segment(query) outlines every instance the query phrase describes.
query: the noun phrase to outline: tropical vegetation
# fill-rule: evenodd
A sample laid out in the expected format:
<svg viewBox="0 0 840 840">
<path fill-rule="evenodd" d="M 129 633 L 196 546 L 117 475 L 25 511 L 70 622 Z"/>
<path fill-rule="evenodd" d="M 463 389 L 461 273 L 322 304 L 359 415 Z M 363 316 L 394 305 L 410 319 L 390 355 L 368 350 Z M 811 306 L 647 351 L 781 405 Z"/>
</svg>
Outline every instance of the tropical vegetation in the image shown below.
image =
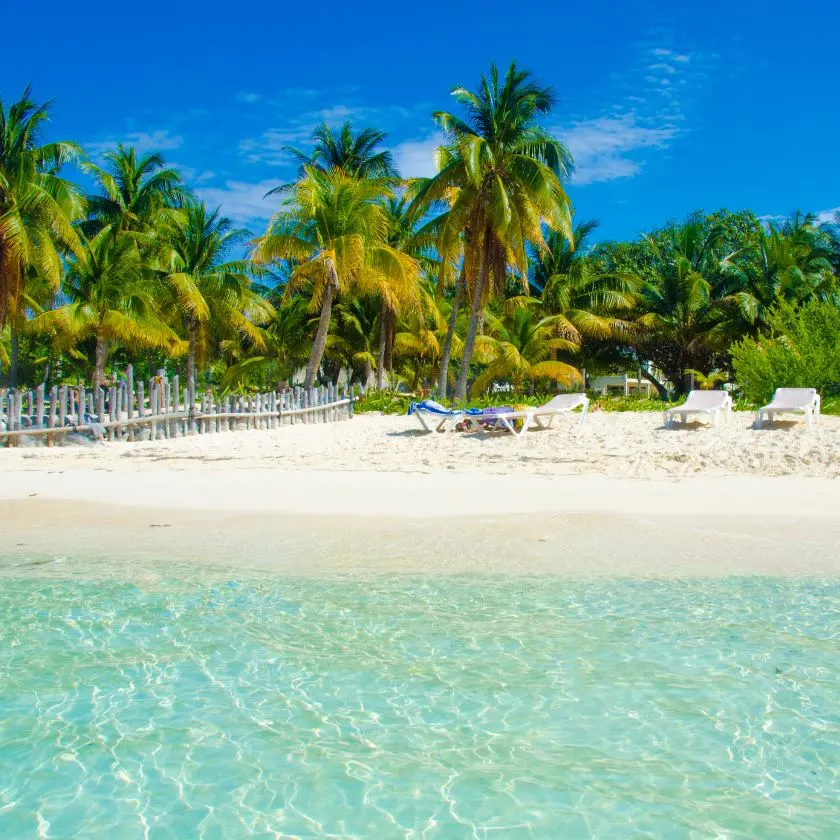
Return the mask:
<svg viewBox="0 0 840 840">
<path fill-rule="evenodd" d="M 384 133 L 374 127 L 318 125 L 307 148 L 286 150 L 296 165 L 290 180 L 269 191 L 276 211 L 263 230 L 243 231 L 218 207 L 208 207 L 165 157 L 121 145 L 95 158 L 74 142 L 46 140 L 51 104 L 37 102 L 29 88 L 9 104 L 0 100 L 0 385 L 86 380 L 105 383 L 131 362 L 142 376 L 166 368 L 199 388 L 224 389 L 332 382 L 365 386 L 367 406 L 403 407 L 406 394 L 482 402 L 531 400 L 559 388 L 580 388 L 596 374 L 639 370 L 663 396 L 733 383 L 748 400 L 763 400 L 774 386 L 800 383 L 838 391 L 838 332 L 840 328 L 840 218 L 824 224 L 804 212 L 768 222 L 749 211 L 696 212 L 629 241 L 597 241 L 597 222 L 574 219 L 570 180 L 575 164 L 563 140 L 545 128 L 556 103 L 553 91 L 513 63 L 504 71 L 492 66 L 474 88 L 453 88 L 453 108 L 431 115 L 442 135 L 435 176 L 405 181 L 398 172 Z"/>
</svg>

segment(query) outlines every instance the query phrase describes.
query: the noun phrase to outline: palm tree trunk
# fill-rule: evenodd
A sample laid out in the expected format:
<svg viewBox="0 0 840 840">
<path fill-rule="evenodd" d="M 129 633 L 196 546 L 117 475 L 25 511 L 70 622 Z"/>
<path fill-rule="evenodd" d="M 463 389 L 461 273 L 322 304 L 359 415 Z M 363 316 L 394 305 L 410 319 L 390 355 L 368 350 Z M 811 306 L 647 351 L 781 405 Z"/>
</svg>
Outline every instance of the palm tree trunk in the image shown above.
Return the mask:
<svg viewBox="0 0 840 840">
<path fill-rule="evenodd" d="M 485 241 L 482 247 L 479 270 L 473 292 L 470 322 L 466 338 L 457 381 L 455 389 L 455 398 L 465 402 L 467 394 L 467 385 L 470 366 L 482 311 L 482 305 L 484 290 L 487 280 L 489 266 L 487 257 L 488 237 L 485 237 Z"/>
<path fill-rule="evenodd" d="M 19 335 L 17 330 L 13 325 L 10 327 L 11 341 L 10 353 L 9 386 L 12 388 L 16 388 L 18 384 L 19 374 Z"/>
<path fill-rule="evenodd" d="M 188 329 L 188 333 L 189 345 L 187 363 L 187 383 L 190 390 L 190 394 L 194 394 L 195 384 L 195 370 L 197 339 L 197 324 L 190 322 Z"/>
<path fill-rule="evenodd" d="M 96 342 L 94 379 L 93 384 L 95 389 L 103 384 L 105 366 L 107 361 L 109 346 L 109 342 L 103 337 L 97 335 Z"/>
<path fill-rule="evenodd" d="M 380 390 L 384 389 L 385 375 L 385 363 L 387 339 L 387 307 L 384 297 L 381 303 L 380 314 L 379 346 L 377 359 L 376 380 L 376 387 Z"/>
<path fill-rule="evenodd" d="M 305 375 L 304 388 L 309 389 L 313 387 L 325 350 L 331 316 L 331 309 L 337 283 L 334 267 L 330 267 L 330 277 L 325 288 L 318 325 Z"/>
<path fill-rule="evenodd" d="M 466 291 L 466 277 L 464 264 L 462 266 L 456 285 L 454 300 L 440 362 L 438 389 L 439 398 L 445 399 L 448 391 L 448 377 L 452 346 L 458 314 Z"/>
</svg>

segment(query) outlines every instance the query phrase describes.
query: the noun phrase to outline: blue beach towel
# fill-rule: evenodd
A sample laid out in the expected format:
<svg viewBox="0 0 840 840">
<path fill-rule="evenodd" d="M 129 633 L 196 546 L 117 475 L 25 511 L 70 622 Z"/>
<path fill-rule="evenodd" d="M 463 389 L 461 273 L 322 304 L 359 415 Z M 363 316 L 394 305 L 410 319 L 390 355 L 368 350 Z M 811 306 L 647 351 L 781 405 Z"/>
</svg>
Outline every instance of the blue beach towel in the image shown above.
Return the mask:
<svg viewBox="0 0 840 840">
<path fill-rule="evenodd" d="M 464 410 L 460 409 L 448 409 L 437 401 L 429 399 L 417 402 L 411 402 L 409 406 L 407 414 L 412 415 L 415 411 L 420 410 L 442 417 L 445 416 L 468 415 L 473 416 L 481 414 L 482 410 L 473 408 Z"/>
</svg>

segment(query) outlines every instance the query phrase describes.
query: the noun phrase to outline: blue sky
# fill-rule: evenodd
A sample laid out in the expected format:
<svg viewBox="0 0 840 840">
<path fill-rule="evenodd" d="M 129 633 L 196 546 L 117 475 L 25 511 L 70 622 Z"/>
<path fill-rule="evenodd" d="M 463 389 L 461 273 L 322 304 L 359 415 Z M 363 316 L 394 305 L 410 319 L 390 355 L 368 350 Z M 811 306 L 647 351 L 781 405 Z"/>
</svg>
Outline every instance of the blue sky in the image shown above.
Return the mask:
<svg viewBox="0 0 840 840">
<path fill-rule="evenodd" d="M 383 129 L 405 176 L 431 174 L 437 137 L 430 112 L 455 107 L 448 93 L 455 84 L 473 87 L 492 61 L 505 68 L 513 59 L 555 88 L 560 104 L 546 124 L 573 149 L 578 168 L 568 188 L 579 219 L 598 218 L 601 238 L 629 238 L 696 209 L 749 209 L 770 217 L 800 209 L 826 214 L 840 205 L 840 171 L 837 148 L 840 120 L 836 90 L 840 60 L 836 42 L 840 11 L 833 3 L 809 8 L 775 0 L 711 0 L 693 5 L 674 2 L 503 3 L 405 4 L 375 0 L 355 6 L 324 1 L 314 5 L 249 0 L 239 3 L 149 0 L 143 4 L 91 4 L 71 15 L 65 2 L 39 2 L 37 46 L 33 46 L 31 13 L 20 0 L 3 14 L 8 31 L 22 36 L 5 38 L 0 95 L 8 103 L 31 81 L 37 99 L 55 98 L 52 136 L 78 140 L 94 155 L 118 141 L 158 151 L 183 169 L 191 185 L 207 200 L 258 232 L 274 205 L 262 195 L 294 174 L 284 144 L 305 146 L 312 127 L 322 119 L 336 125 L 346 120 Z"/>
</svg>

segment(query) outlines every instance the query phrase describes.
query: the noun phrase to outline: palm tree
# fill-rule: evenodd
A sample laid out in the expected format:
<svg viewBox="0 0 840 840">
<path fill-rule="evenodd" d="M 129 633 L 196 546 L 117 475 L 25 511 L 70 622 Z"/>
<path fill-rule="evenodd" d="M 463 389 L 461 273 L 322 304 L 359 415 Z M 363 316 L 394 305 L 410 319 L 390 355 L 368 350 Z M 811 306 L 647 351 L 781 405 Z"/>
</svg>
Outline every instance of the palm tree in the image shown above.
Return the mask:
<svg viewBox="0 0 840 840">
<path fill-rule="evenodd" d="M 251 288 L 251 277 L 256 267 L 248 260 L 226 260 L 231 251 L 248 237 L 247 231 L 235 229 L 230 219 L 220 215 L 220 207 L 209 213 L 203 202 L 188 201 L 180 212 L 175 215 L 167 240 L 171 249 L 170 262 L 166 280 L 175 293 L 179 312 L 188 337 L 187 378 L 191 388 L 195 386 L 196 360 L 204 357 L 209 338 L 209 326 L 211 321 L 234 330 L 250 341 L 258 349 L 265 350 L 263 335 L 252 320 L 267 321 L 271 316 L 273 308 Z"/>
<path fill-rule="evenodd" d="M 477 341 L 477 353 L 488 366 L 474 382 L 471 393 L 474 398 L 486 391 L 495 381 L 510 379 L 516 393 L 521 392 L 523 381 L 549 380 L 567 386 L 582 379 L 579 371 L 572 365 L 550 358 L 559 351 L 574 353 L 580 348 L 575 338 L 557 335 L 566 327 L 562 316 L 544 316 L 539 313 L 540 300 L 520 298 L 506 302 L 506 311 L 500 319 L 491 315 L 488 319 L 488 333 Z"/>
<path fill-rule="evenodd" d="M 189 195 L 177 170 L 167 166 L 162 156 L 156 153 L 138 157 L 134 148 L 119 144 L 116 150 L 104 153 L 105 167 L 89 164 L 85 167 L 99 188 L 99 194 L 87 196 L 88 218 L 83 226 L 85 233 L 90 236 L 103 227 L 110 226 L 115 232 L 134 231 L 147 231 L 157 226 L 167 209 L 178 207 L 188 199 Z"/>
<path fill-rule="evenodd" d="M 654 255 L 656 280 L 641 282 L 640 287 L 639 307 L 642 314 L 636 322 L 644 331 L 640 342 L 650 358 L 658 364 L 680 391 L 687 386 L 686 369 L 709 369 L 711 355 L 728 347 L 731 338 L 727 310 L 730 305 L 716 281 L 726 276 L 730 262 L 730 257 L 721 258 L 718 252 L 721 231 L 716 225 L 706 229 L 700 217 L 692 217 L 682 225 L 669 228 L 660 241 L 649 238 L 648 245 Z"/>
<path fill-rule="evenodd" d="M 391 153 L 386 150 L 376 149 L 385 141 L 386 133 L 367 127 L 355 133 L 349 122 L 345 122 L 338 132 L 334 132 L 323 122 L 314 129 L 312 136 L 314 147 L 312 153 L 308 154 L 290 146 L 285 147 L 285 151 L 292 155 L 300 165 L 300 175 L 302 176 L 306 167 L 313 167 L 326 171 L 333 169 L 339 169 L 349 175 L 360 178 L 398 178 Z"/>
<path fill-rule="evenodd" d="M 407 380 L 411 390 L 416 391 L 424 372 L 428 371 L 432 379 L 435 367 L 441 365 L 444 338 L 447 334 L 447 319 L 440 305 L 440 299 L 432 282 L 428 279 L 419 286 L 420 307 L 407 313 L 397 326 L 393 348 L 400 372 Z"/>
<path fill-rule="evenodd" d="M 832 249 L 830 237 L 814 225 L 813 217 L 795 213 L 780 226 L 772 222 L 758 231 L 757 246 L 757 259 L 740 266 L 733 263 L 728 273 L 735 280 L 728 299 L 743 322 L 739 326 L 739 336 L 755 327 L 766 325 L 769 312 L 778 302 L 802 303 L 812 299 L 827 301 L 832 299 L 837 289 L 837 280 L 832 269 Z"/>
<path fill-rule="evenodd" d="M 72 345 L 92 336 L 95 340 L 94 384 L 102 383 L 110 348 L 117 341 L 133 346 L 173 349 L 178 343 L 177 336 L 164 321 L 159 308 L 160 286 L 151 281 L 134 236 L 106 226 L 91 239 L 83 241 L 81 249 L 69 262 L 62 292 L 71 302 L 37 316 L 31 322 L 33 328 L 54 334 L 61 345 Z"/>
<path fill-rule="evenodd" d="M 415 261 L 388 244 L 389 224 L 382 200 L 391 194 L 386 179 L 358 179 L 338 169 L 324 171 L 306 164 L 303 177 L 290 189 L 280 209 L 273 217 L 264 236 L 255 244 L 254 257 L 258 262 L 267 263 L 277 260 L 291 260 L 295 265 L 286 289 L 287 296 L 307 284 L 312 290 L 311 305 L 313 311 L 320 311 L 319 321 L 306 371 L 304 386 L 309 389 L 313 386 L 323 358 L 334 297 L 353 288 L 360 294 L 377 294 L 385 282 L 408 286 L 418 281 L 419 267 Z"/>
<path fill-rule="evenodd" d="M 378 321 L 379 307 L 374 297 L 350 296 L 336 304 L 333 310 L 333 325 L 327 340 L 325 355 L 325 364 L 330 361 L 334 367 L 333 373 L 335 378 L 343 368 L 349 372 L 349 380 L 357 379 L 364 383 L 368 382 L 377 358 L 376 349 L 380 333 Z"/>
<path fill-rule="evenodd" d="M 542 313 L 558 317 L 558 333 L 580 343 L 586 338 L 603 339 L 620 338 L 632 332 L 633 324 L 617 315 L 625 313 L 630 314 L 636 300 L 639 283 L 636 278 L 625 274 L 606 274 L 598 272 L 586 255 L 586 241 L 597 226 L 597 222 L 590 221 L 576 225 L 571 241 L 558 231 L 549 231 L 546 238 L 549 251 L 533 253 L 530 285 L 540 298 Z"/>
<path fill-rule="evenodd" d="M 411 311 L 420 311 L 420 289 L 418 283 L 403 283 L 403 278 L 383 276 L 380 286 L 379 343 L 376 366 L 376 376 L 377 388 L 383 389 L 387 375 L 393 371 L 393 355 L 398 316 Z M 390 197 L 385 203 L 389 227 L 388 242 L 393 249 L 411 256 L 427 274 L 437 266 L 437 262 L 431 255 L 433 241 L 428 225 L 418 230 L 416 226 L 416 216 L 404 194 L 399 197 Z"/>
<path fill-rule="evenodd" d="M 483 76 L 477 93 L 456 87 L 452 92 L 467 114 L 463 120 L 449 112 L 437 112 L 434 117 L 447 136 L 447 145 L 438 149 L 439 173 L 418 191 L 416 201 L 425 206 L 432 202 L 448 201 L 450 208 L 438 245 L 444 260 L 463 243 L 466 278 L 472 289 L 471 316 L 456 386 L 456 397 L 464 399 L 480 316 L 491 292 L 503 294 L 509 268 L 526 283 L 528 243 L 541 252 L 546 249 L 544 226 L 572 238 L 570 204 L 562 184 L 572 165 L 569 150 L 537 124 L 537 118 L 549 113 L 555 101 L 551 89 L 540 85 L 512 63 L 501 85 L 497 68 L 491 65 L 489 77 Z"/>
<path fill-rule="evenodd" d="M 18 101 L 6 108 L 0 99 L 0 331 L 4 328 L 9 317 L 16 315 L 23 298 L 26 279 L 33 269 L 56 291 L 62 277 L 62 253 L 78 248 L 78 238 L 71 224 L 81 211 L 83 202 L 76 187 L 58 175 L 64 163 L 82 158 L 79 147 L 69 142 L 41 143 L 41 135 L 49 116 L 50 103 L 36 104 L 31 98 L 31 88 L 27 87 Z"/>
</svg>

